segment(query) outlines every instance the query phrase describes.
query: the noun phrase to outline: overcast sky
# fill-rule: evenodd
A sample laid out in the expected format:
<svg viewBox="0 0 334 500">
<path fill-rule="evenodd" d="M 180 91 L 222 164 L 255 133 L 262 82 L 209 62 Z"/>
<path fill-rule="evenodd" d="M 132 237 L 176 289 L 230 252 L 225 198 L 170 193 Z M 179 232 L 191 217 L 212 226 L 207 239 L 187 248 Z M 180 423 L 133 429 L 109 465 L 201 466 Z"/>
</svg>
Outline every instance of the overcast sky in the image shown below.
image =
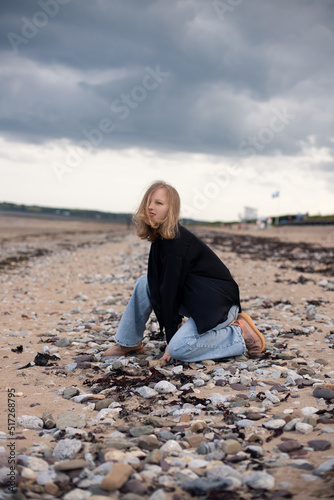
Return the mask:
<svg viewBox="0 0 334 500">
<path fill-rule="evenodd" d="M 0 42 L 0 201 L 74 208 L 87 208 L 118 212 L 133 212 L 146 188 L 155 179 L 165 179 L 180 191 L 183 216 L 206 220 L 235 220 L 248 205 L 264 216 L 290 212 L 334 213 L 334 94 L 333 90 L 334 0 L 3 0 L 0 4 L 1 37 Z"/>
</svg>

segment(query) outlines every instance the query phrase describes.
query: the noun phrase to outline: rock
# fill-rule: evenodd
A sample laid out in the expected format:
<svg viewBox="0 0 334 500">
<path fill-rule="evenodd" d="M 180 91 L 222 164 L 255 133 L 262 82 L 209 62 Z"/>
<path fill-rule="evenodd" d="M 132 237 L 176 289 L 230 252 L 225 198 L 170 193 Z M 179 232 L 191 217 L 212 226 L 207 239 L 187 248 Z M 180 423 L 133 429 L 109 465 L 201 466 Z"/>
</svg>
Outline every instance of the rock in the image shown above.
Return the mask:
<svg viewBox="0 0 334 500">
<path fill-rule="evenodd" d="M 58 429 L 63 430 L 69 427 L 77 428 L 81 428 L 85 427 L 85 417 L 83 416 L 78 416 L 74 413 L 66 412 L 60 414 L 57 419 L 56 425 Z"/>
<path fill-rule="evenodd" d="M 44 423 L 44 428 L 49 429 L 55 428 L 56 426 L 53 417 L 48 411 L 44 411 L 42 415 L 42 419 Z"/>
<path fill-rule="evenodd" d="M 55 343 L 56 346 L 59 347 L 68 347 L 70 344 L 70 342 L 68 338 L 62 338 L 58 340 Z"/>
<path fill-rule="evenodd" d="M 244 477 L 244 483 L 250 488 L 254 489 L 273 490 L 275 486 L 275 481 L 274 477 L 269 474 L 265 472 L 260 471 L 256 471 L 248 474 Z"/>
<path fill-rule="evenodd" d="M 128 480 L 133 471 L 132 467 L 127 464 L 121 463 L 115 463 L 110 471 L 106 476 L 101 483 L 101 488 L 107 491 L 114 491 L 120 489 Z"/>
<path fill-rule="evenodd" d="M 278 445 L 278 449 L 283 452 L 286 453 L 290 453 L 299 450 L 303 448 L 303 447 L 304 446 L 297 441 L 292 439 L 290 440 L 284 441 Z"/>
<path fill-rule="evenodd" d="M 145 462 L 151 464 L 159 464 L 163 458 L 164 455 L 162 450 L 160 449 L 155 449 L 151 451 L 147 457 L 146 456 Z"/>
<path fill-rule="evenodd" d="M 164 456 L 174 453 L 178 453 L 182 452 L 182 449 L 180 445 L 177 441 L 173 440 L 170 440 L 165 443 L 164 443 L 160 449 L 163 452 Z"/>
<path fill-rule="evenodd" d="M 27 429 L 34 429 L 38 430 L 43 428 L 44 424 L 44 423 L 42 419 L 34 416 L 26 415 L 22 415 L 17 418 L 17 424 Z"/>
<path fill-rule="evenodd" d="M 313 426 L 309 424 L 300 422 L 298 422 L 295 427 L 295 430 L 303 434 L 308 434 L 312 432 L 313 430 Z"/>
<path fill-rule="evenodd" d="M 166 496 L 165 497 L 165 493 L 163 489 L 159 489 L 150 495 L 149 500 L 165 500 Z"/>
<path fill-rule="evenodd" d="M 130 432 L 131 436 L 136 437 L 152 434 L 154 433 L 154 427 L 150 425 L 145 425 L 147 426 L 135 427 L 131 428 L 129 432 Z"/>
<path fill-rule="evenodd" d="M 79 393 L 80 392 L 78 388 L 75 387 L 65 388 L 63 395 L 63 398 L 68 400 L 75 396 L 77 396 Z"/>
<path fill-rule="evenodd" d="M 112 398 L 107 398 L 96 402 L 95 405 L 95 410 L 99 411 L 102 409 L 106 409 L 110 406 L 109 405 L 116 401 Z"/>
<path fill-rule="evenodd" d="M 208 466 L 208 462 L 204 460 L 198 459 L 193 459 L 188 463 L 188 467 L 191 468 L 196 469 L 201 468 L 205 468 Z"/>
<path fill-rule="evenodd" d="M 147 489 L 139 479 L 131 479 L 126 482 L 122 489 L 122 492 L 127 493 L 132 493 L 138 495 L 142 497 L 146 495 Z M 104 497 L 104 500 L 106 500 L 106 497 Z"/>
<path fill-rule="evenodd" d="M 160 448 L 161 444 L 155 435 L 147 435 L 143 436 L 139 437 L 137 445 L 142 449 L 144 449 L 150 451 Z"/>
<path fill-rule="evenodd" d="M 227 401 L 227 397 L 218 393 L 211 393 L 208 398 L 214 406 L 215 405 L 222 404 L 226 402 Z"/>
<path fill-rule="evenodd" d="M 81 469 L 88 466 L 89 465 L 87 461 L 83 459 L 73 459 L 75 460 L 70 460 L 59 462 L 54 464 L 54 469 L 57 471 L 66 471 L 70 470 Z"/>
<path fill-rule="evenodd" d="M 189 443 L 190 447 L 195 448 L 196 448 L 202 444 L 203 443 L 204 445 L 207 441 L 207 439 L 201 434 L 188 434 L 185 438 L 185 440 Z"/>
<path fill-rule="evenodd" d="M 71 372 L 75 370 L 77 366 L 77 363 L 75 362 L 71 362 L 73 363 L 70 363 L 66 365 L 65 366 L 65 370 L 69 372 Z"/>
<path fill-rule="evenodd" d="M 308 445 L 316 451 L 325 451 L 331 448 L 331 444 L 329 441 L 325 440 L 310 440 L 312 441 L 308 441 Z"/>
<path fill-rule="evenodd" d="M 46 461 L 40 458 L 32 456 L 27 459 L 27 467 L 33 471 L 36 472 L 40 472 L 48 470 L 49 465 L 48 464 Z"/>
<path fill-rule="evenodd" d="M 236 440 L 234 439 L 228 439 L 224 441 L 223 441 L 220 446 L 222 450 L 224 453 L 233 455 L 237 453 L 242 450 L 241 444 Z"/>
<path fill-rule="evenodd" d="M 78 488 L 76 488 L 67 493 L 63 496 L 63 500 L 85 500 L 92 496 L 90 491 L 89 491 Z"/>
<path fill-rule="evenodd" d="M 216 466 L 208 468 L 206 475 L 208 479 L 210 479 L 232 478 L 232 477 L 237 479 L 242 483 L 243 479 L 243 475 L 238 471 L 229 466 L 225 465 L 220 465 L 222 466 Z"/>
<path fill-rule="evenodd" d="M 334 390 L 330 389 L 323 388 L 321 387 L 317 387 L 313 392 L 313 396 L 317 398 L 322 398 L 327 400 L 334 399 Z"/>
<path fill-rule="evenodd" d="M 263 424 L 264 427 L 271 430 L 281 429 L 282 428 L 286 425 L 286 421 L 282 419 L 274 419 L 268 421 Z"/>
<path fill-rule="evenodd" d="M 332 458 L 323 463 L 316 469 L 313 472 L 314 475 L 321 476 L 327 472 L 332 471 L 334 468 L 334 458 Z"/>
<path fill-rule="evenodd" d="M 318 408 L 312 407 L 305 407 L 301 409 L 301 412 L 304 414 L 302 415 L 310 416 L 318 412 L 319 410 Z"/>
<path fill-rule="evenodd" d="M 161 394 L 174 393 L 177 391 L 177 387 L 173 384 L 167 381 L 163 381 L 165 380 L 159 382 L 155 385 L 154 390 Z"/>
<path fill-rule="evenodd" d="M 157 396 L 159 393 L 157 391 L 151 388 L 146 386 L 143 386 L 136 389 L 136 391 L 143 397 L 148 399 Z"/>
<path fill-rule="evenodd" d="M 78 440 L 65 438 L 57 443 L 53 451 L 52 457 L 57 460 L 63 460 L 70 459 L 74 458 L 77 453 L 81 450 L 82 446 L 82 442 Z"/>
<path fill-rule="evenodd" d="M 205 495 L 210 492 L 229 491 L 236 489 L 240 487 L 241 483 L 238 479 L 234 478 L 226 478 L 218 479 L 214 480 L 205 478 L 200 478 L 195 480 L 186 482 L 181 485 L 181 488 L 192 495 L 199 496 Z"/>
</svg>

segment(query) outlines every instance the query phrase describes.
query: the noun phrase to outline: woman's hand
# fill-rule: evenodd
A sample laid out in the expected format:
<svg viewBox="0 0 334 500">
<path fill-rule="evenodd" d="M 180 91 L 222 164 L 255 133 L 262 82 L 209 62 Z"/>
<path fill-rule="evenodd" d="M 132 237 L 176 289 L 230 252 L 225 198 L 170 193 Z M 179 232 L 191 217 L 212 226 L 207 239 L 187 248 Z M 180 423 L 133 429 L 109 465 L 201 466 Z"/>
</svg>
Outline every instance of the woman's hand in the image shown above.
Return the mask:
<svg viewBox="0 0 334 500">
<path fill-rule="evenodd" d="M 168 351 L 168 345 L 167 345 L 163 356 L 162 356 L 161 360 L 163 360 L 167 362 L 169 362 L 171 359 L 171 357 Z"/>
</svg>

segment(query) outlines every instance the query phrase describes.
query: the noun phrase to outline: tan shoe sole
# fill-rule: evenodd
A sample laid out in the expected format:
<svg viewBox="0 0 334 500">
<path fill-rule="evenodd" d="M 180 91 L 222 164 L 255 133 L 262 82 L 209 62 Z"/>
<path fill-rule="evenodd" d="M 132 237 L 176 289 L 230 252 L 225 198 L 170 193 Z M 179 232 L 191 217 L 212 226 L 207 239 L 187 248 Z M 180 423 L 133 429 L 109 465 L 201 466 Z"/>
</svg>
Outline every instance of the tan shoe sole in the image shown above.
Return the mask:
<svg viewBox="0 0 334 500">
<path fill-rule="evenodd" d="M 145 347 L 144 347 L 141 342 L 138 346 L 132 347 L 127 347 L 117 344 L 113 346 L 103 353 L 103 357 L 112 356 L 127 356 L 134 353 L 136 354 L 140 354 L 145 353 Z M 116 353 L 111 352 L 115 349 Z M 117 351 L 118 348 L 118 353 Z"/>
<path fill-rule="evenodd" d="M 259 352 L 261 352 L 264 350 L 265 346 L 265 339 L 261 332 L 257 329 L 254 323 L 250 317 L 247 313 L 246 313 L 243 312 L 238 314 L 238 319 L 244 320 L 253 331 L 260 340 L 261 342 L 261 348 Z"/>
</svg>

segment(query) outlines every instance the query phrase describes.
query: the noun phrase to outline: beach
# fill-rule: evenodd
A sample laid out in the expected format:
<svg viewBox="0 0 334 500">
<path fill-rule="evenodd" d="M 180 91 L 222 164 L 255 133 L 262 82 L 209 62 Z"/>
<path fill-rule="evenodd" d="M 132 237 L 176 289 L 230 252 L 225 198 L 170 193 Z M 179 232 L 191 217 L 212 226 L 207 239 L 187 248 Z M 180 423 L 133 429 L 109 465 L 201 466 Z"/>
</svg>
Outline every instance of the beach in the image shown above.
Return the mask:
<svg viewBox="0 0 334 500">
<path fill-rule="evenodd" d="M 223 499 L 333 498 L 334 480 L 334 311 L 334 226 L 285 226 L 264 229 L 189 227 L 212 248 L 228 267 L 239 285 L 243 310 L 251 316 L 266 338 L 266 352 L 253 359 L 246 356 L 195 363 L 158 363 L 165 347 L 152 314 L 144 338 L 146 353 L 119 359 L 103 358 L 102 353 L 111 346 L 120 320 L 137 279 L 146 272 L 149 243 L 137 239 L 133 226 L 96 222 L 8 216 L 0 216 L 1 405 L 0 466 L 3 499 L 10 493 L 6 480 L 10 456 L 15 457 L 15 477 L 19 498 L 63 498 L 70 500 L 105 497 L 116 499 L 178 500 L 192 498 Z"/>
</svg>

